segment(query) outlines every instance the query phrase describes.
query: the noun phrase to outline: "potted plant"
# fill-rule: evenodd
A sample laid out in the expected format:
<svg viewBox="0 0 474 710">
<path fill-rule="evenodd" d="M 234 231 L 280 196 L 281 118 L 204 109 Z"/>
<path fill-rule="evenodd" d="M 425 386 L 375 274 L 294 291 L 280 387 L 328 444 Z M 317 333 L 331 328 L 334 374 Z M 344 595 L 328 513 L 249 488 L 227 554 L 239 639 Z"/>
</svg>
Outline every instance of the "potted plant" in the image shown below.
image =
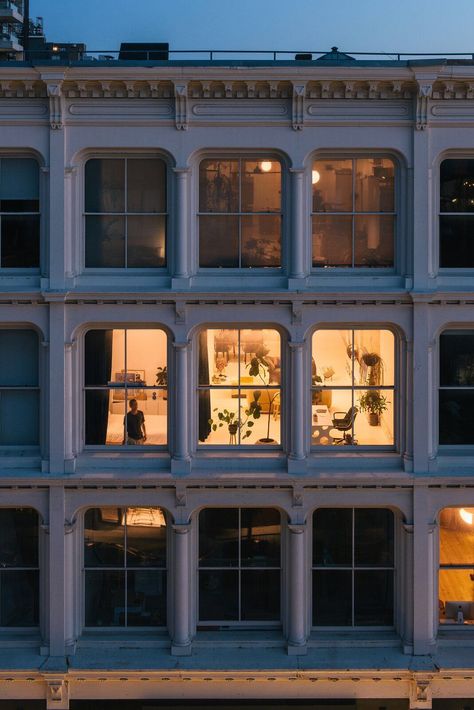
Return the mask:
<svg viewBox="0 0 474 710">
<path fill-rule="evenodd" d="M 254 425 L 254 420 L 259 419 L 261 414 L 261 406 L 259 403 L 261 392 L 256 389 L 253 393 L 253 399 L 248 408 L 244 411 L 245 415 L 245 419 L 239 419 L 238 414 L 227 409 L 220 410 L 214 407 L 215 416 L 208 420 L 212 430 L 215 431 L 227 424 L 229 435 L 229 445 L 237 444 L 237 434 L 240 428 L 241 434 L 241 441 L 250 437 L 252 433 L 252 429 Z"/>
<path fill-rule="evenodd" d="M 359 397 L 359 405 L 361 410 L 368 412 L 368 418 L 370 426 L 378 426 L 380 423 L 380 416 L 388 407 L 388 403 L 387 398 L 382 395 L 379 390 L 369 390 Z"/>
<path fill-rule="evenodd" d="M 383 376 L 384 374 L 383 361 L 381 357 L 378 353 L 372 352 L 371 353 L 367 352 L 362 355 L 362 361 L 367 368 L 367 385 L 378 385 L 383 384 Z"/>
<path fill-rule="evenodd" d="M 259 378 L 264 385 L 270 384 L 270 376 L 271 364 L 266 357 L 269 351 L 264 347 L 259 347 L 247 366 L 250 376 Z M 270 427 L 274 404 L 279 395 L 279 390 L 272 393 L 271 390 L 266 390 L 268 397 L 267 431 L 267 435 L 255 442 L 261 444 L 272 444 L 277 443 L 274 439 L 270 437 Z"/>
</svg>

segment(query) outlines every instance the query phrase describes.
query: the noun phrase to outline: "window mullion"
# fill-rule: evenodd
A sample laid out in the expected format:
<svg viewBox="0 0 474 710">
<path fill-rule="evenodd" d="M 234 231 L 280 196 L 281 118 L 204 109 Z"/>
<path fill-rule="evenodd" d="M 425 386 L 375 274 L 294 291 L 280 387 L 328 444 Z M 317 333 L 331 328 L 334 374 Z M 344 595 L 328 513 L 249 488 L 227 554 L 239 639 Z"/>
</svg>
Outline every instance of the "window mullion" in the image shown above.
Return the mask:
<svg viewBox="0 0 474 710">
<path fill-rule="evenodd" d="M 351 611 L 352 627 L 356 626 L 355 625 L 355 509 L 352 509 L 352 572 L 351 578 L 352 588 L 351 593 L 352 599 Z"/>
<path fill-rule="evenodd" d="M 242 583 L 241 566 L 241 541 L 242 537 L 241 516 L 241 507 L 238 510 L 238 617 L 239 623 L 242 619 L 241 600 L 242 595 L 241 590 Z"/>
</svg>

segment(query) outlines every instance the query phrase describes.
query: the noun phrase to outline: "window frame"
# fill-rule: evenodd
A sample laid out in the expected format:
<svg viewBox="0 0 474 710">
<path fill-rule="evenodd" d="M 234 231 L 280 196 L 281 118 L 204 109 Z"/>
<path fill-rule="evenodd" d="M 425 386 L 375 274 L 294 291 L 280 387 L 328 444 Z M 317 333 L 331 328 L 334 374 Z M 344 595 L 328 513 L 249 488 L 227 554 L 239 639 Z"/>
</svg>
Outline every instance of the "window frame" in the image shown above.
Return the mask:
<svg viewBox="0 0 474 710">
<path fill-rule="evenodd" d="M 441 336 L 446 335 L 454 335 L 469 331 L 474 337 L 474 325 L 466 324 L 450 327 L 445 327 L 439 332 L 438 339 L 437 383 L 436 388 L 437 406 L 435 410 L 436 428 L 436 441 L 440 454 L 449 454 L 449 452 L 459 452 L 464 451 L 469 455 L 474 455 L 474 442 L 471 444 L 440 444 L 440 405 L 441 407 L 440 394 L 443 391 L 449 391 L 472 390 L 474 393 L 474 386 L 441 386 Z"/>
</svg>

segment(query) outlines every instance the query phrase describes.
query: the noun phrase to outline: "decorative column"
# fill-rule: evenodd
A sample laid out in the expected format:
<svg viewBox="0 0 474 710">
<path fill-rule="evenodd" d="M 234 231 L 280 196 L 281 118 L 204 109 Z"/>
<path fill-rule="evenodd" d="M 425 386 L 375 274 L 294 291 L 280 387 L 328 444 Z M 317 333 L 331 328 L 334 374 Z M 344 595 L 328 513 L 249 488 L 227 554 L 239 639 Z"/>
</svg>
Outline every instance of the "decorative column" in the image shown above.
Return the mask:
<svg viewBox="0 0 474 710">
<path fill-rule="evenodd" d="M 306 276 L 305 263 L 305 251 L 304 226 L 305 222 L 304 209 L 304 182 L 305 170 L 301 168 L 290 169 L 291 177 L 292 210 L 291 215 L 291 224 L 290 243 L 291 247 L 290 256 L 290 287 L 298 287 L 300 282 L 292 283 L 293 279 L 299 280 Z"/>
<path fill-rule="evenodd" d="M 172 655 L 190 655 L 192 650 L 190 634 L 190 605 L 191 601 L 190 592 L 191 577 L 190 572 L 190 559 L 189 544 L 191 524 L 175 524 L 172 526 L 173 532 L 173 589 L 174 593 L 172 642 L 171 649 Z"/>
<path fill-rule="evenodd" d="M 413 536 L 413 655 L 427 655 L 433 653 L 435 648 L 435 628 L 438 610 L 434 608 L 435 598 L 435 538 L 436 524 L 429 509 L 428 500 L 429 494 L 426 487 L 415 487 L 413 494 L 414 527 Z"/>
<path fill-rule="evenodd" d="M 65 647 L 66 629 L 65 625 L 66 613 L 65 572 L 65 517 L 64 490 L 62 486 L 52 486 L 49 490 L 49 625 L 49 655 L 55 657 L 65 657 Z"/>
<path fill-rule="evenodd" d="M 64 334 L 65 312 L 64 296 L 61 294 L 55 295 L 48 293 L 47 298 L 49 305 L 49 372 L 48 380 L 49 394 L 49 473 L 53 474 L 64 473 L 66 429 L 70 422 L 66 423 L 65 386 L 65 341 Z"/>
<path fill-rule="evenodd" d="M 290 342 L 289 344 L 291 355 L 291 414 L 290 437 L 290 450 L 289 459 L 296 461 L 304 461 L 306 456 L 305 445 L 305 428 L 304 403 L 305 399 L 304 394 L 304 371 L 303 362 L 304 348 L 305 342 Z"/>
<path fill-rule="evenodd" d="M 188 355 L 190 348 L 190 341 L 183 342 L 174 342 L 173 345 L 175 353 L 175 405 L 174 448 L 172 464 L 172 473 L 184 473 L 189 471 L 190 465 L 189 442 L 189 431 L 188 427 L 189 415 L 188 368 Z"/>
<path fill-rule="evenodd" d="M 413 401 L 411 414 L 413 425 L 413 472 L 418 473 L 426 473 L 435 467 L 434 453 L 435 437 L 433 426 L 434 422 L 434 381 L 432 369 L 433 351 L 434 345 L 431 335 L 431 316 L 430 305 L 424 301 L 425 295 L 413 296 Z"/>
<path fill-rule="evenodd" d="M 72 435 L 73 429 L 73 385 L 72 387 L 73 371 L 72 362 L 73 350 L 76 344 L 76 340 L 71 342 L 66 342 L 64 346 L 65 353 L 64 374 L 64 410 L 65 432 L 64 457 L 64 465 L 66 474 L 75 472 L 75 456 L 73 452 L 73 439 Z"/>
<path fill-rule="evenodd" d="M 176 238 L 174 256 L 175 262 L 173 284 L 173 288 L 183 288 L 189 286 L 189 232 L 188 234 L 189 221 L 188 198 L 190 168 L 173 168 L 176 178 L 176 208 L 175 212 L 176 226 Z"/>
<path fill-rule="evenodd" d="M 305 580 L 305 524 L 290 524 L 288 528 L 290 532 L 289 549 L 290 572 L 289 593 L 288 638 L 288 655 L 302 655 L 306 653 L 306 635 Z"/>
</svg>

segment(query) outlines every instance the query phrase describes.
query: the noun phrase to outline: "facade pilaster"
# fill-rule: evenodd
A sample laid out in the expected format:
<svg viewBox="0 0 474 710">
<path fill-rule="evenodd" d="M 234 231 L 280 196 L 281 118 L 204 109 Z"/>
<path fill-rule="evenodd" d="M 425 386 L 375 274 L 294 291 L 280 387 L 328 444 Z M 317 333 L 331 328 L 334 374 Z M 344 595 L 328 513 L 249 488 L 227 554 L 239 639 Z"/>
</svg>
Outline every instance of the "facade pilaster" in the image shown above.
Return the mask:
<svg viewBox="0 0 474 710">
<path fill-rule="evenodd" d="M 306 638 L 305 587 L 305 536 L 306 524 L 291 524 L 288 526 L 289 532 L 289 603 L 288 626 L 288 654 L 293 655 L 301 655 L 306 653 Z"/>
<path fill-rule="evenodd" d="M 172 465 L 172 469 L 174 473 L 183 473 L 188 471 L 190 462 L 189 441 L 189 431 L 188 427 L 189 417 L 189 394 L 188 390 L 189 386 L 188 367 L 190 347 L 189 341 L 183 342 L 174 342 L 173 344 L 175 355 L 176 392 L 175 407 L 174 447 Z"/>
<path fill-rule="evenodd" d="M 413 394 L 411 417 L 413 424 L 412 428 L 413 436 L 413 469 L 415 473 L 423 473 L 428 471 L 434 455 L 433 448 L 433 423 L 434 401 L 432 368 L 433 364 L 433 344 L 431 340 L 430 325 L 430 306 L 423 302 L 414 302 L 413 307 Z"/>
<path fill-rule="evenodd" d="M 188 201 L 190 168 L 172 168 L 176 178 L 176 200 L 175 202 L 176 236 L 174 256 L 175 262 L 174 267 L 173 288 L 182 288 L 188 286 L 189 272 L 189 256 L 190 252 L 189 239 L 189 216 Z"/>
<path fill-rule="evenodd" d="M 299 342 L 290 342 L 289 344 L 291 355 L 291 390 L 292 394 L 291 401 L 290 449 L 289 460 L 303 462 L 306 456 L 305 445 L 305 429 L 304 414 L 305 410 L 304 403 L 305 399 L 304 394 L 304 365 L 303 361 L 304 349 L 304 341 Z"/>
<path fill-rule="evenodd" d="M 190 605 L 191 601 L 190 594 L 190 536 L 191 524 L 176 524 L 172 526 L 173 532 L 173 548 L 174 552 L 173 565 L 173 586 L 174 590 L 173 603 L 173 623 L 171 651 L 173 655 L 190 655 L 192 650 L 190 628 Z"/>
<path fill-rule="evenodd" d="M 304 226 L 305 222 L 304 213 L 304 184 L 305 170 L 301 168 L 290 169 L 291 179 L 291 192 L 292 200 L 291 223 L 290 246 L 290 286 L 298 287 L 299 280 L 306 276 L 305 261 L 305 233 Z"/>
<path fill-rule="evenodd" d="M 66 357 L 64 332 L 65 334 L 65 303 L 61 302 L 49 302 L 49 326 L 50 330 L 49 337 L 50 346 L 48 350 L 49 358 L 49 375 L 48 379 L 49 395 L 49 472 L 53 474 L 64 473 L 66 453 L 66 437 L 71 436 L 67 433 L 71 426 L 71 422 L 68 418 L 68 413 L 70 409 L 72 415 L 72 404 L 70 401 L 66 407 L 65 387 Z"/>
<path fill-rule="evenodd" d="M 435 611 L 434 607 L 435 591 L 435 535 L 436 527 L 428 508 L 428 491 L 423 487 L 415 487 L 413 497 L 414 523 L 413 538 L 413 655 L 426 655 L 432 653 L 435 646 Z"/>
<path fill-rule="evenodd" d="M 66 567 L 65 510 L 64 488 L 60 486 L 52 486 L 49 491 L 49 603 L 50 607 L 49 616 L 49 655 L 55 657 L 61 657 L 65 656 L 66 634 Z"/>
</svg>

